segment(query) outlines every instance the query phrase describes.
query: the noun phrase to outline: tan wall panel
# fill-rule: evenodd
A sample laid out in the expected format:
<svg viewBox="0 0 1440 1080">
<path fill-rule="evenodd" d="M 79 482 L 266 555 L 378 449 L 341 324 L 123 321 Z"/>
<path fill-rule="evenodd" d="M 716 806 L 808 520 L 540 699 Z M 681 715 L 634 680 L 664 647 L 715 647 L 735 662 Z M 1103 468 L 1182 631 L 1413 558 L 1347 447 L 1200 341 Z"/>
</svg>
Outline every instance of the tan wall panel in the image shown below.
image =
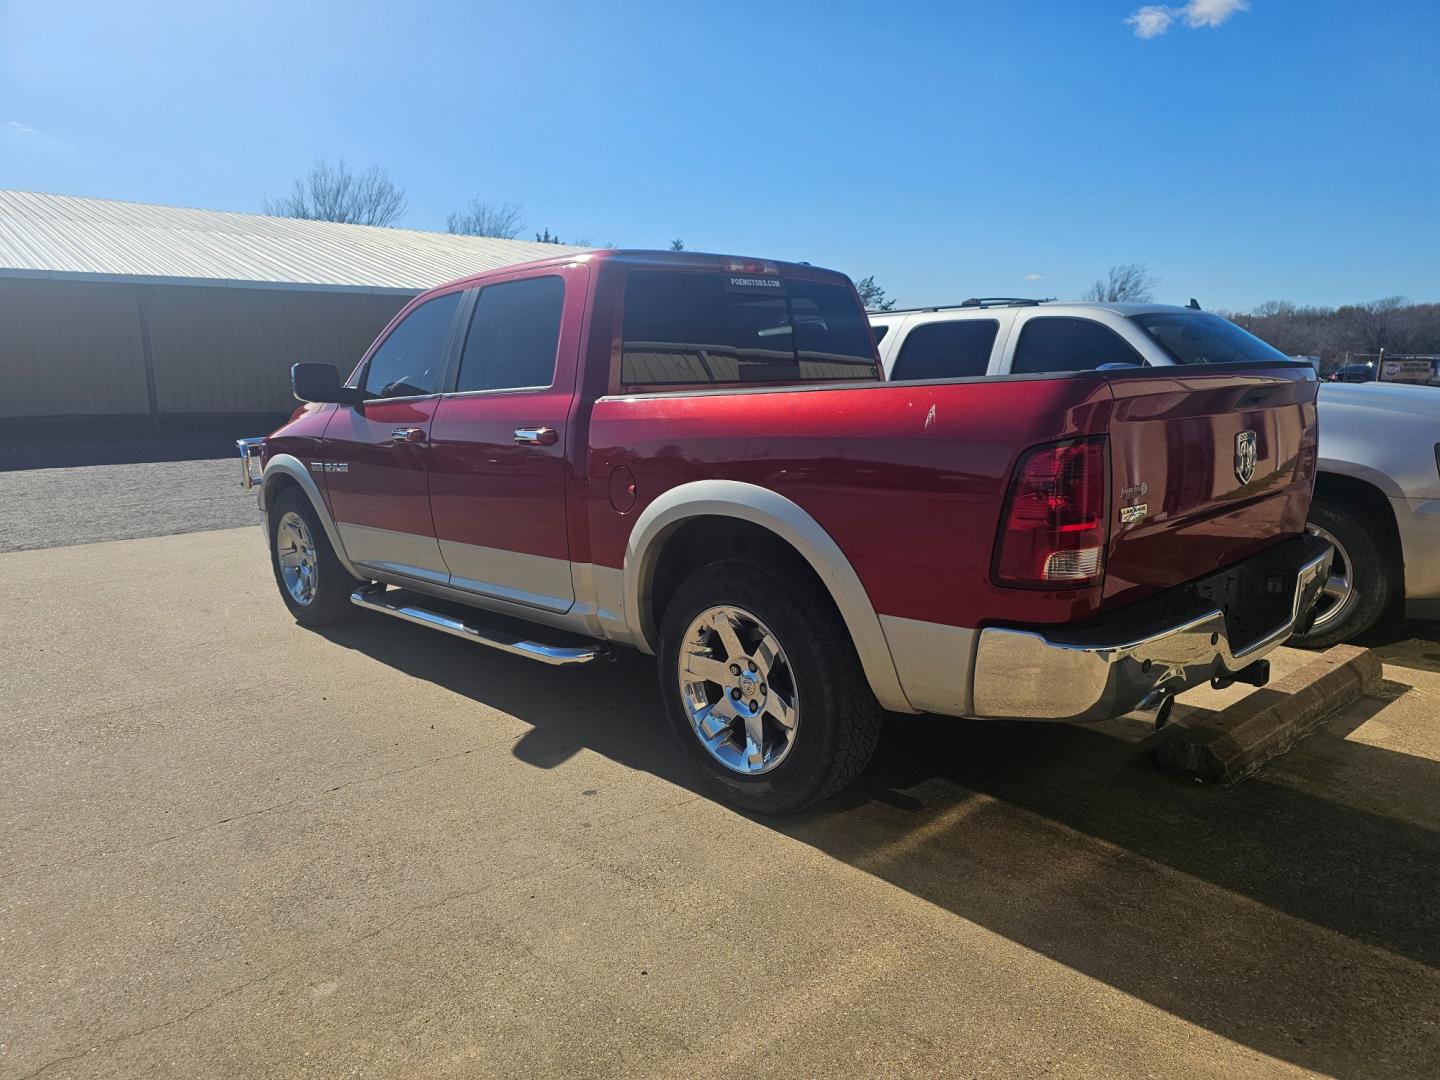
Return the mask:
<svg viewBox="0 0 1440 1080">
<path fill-rule="evenodd" d="M 285 411 L 296 406 L 289 385 L 289 367 L 300 360 L 331 363 L 347 375 L 377 335 L 408 298 L 400 296 L 203 287 L 148 286 L 146 300 L 159 407 L 162 413 Z"/>
<path fill-rule="evenodd" d="M 148 398 L 134 285 L 11 279 L 0 279 L 0 417 L 148 413 Z"/>
</svg>

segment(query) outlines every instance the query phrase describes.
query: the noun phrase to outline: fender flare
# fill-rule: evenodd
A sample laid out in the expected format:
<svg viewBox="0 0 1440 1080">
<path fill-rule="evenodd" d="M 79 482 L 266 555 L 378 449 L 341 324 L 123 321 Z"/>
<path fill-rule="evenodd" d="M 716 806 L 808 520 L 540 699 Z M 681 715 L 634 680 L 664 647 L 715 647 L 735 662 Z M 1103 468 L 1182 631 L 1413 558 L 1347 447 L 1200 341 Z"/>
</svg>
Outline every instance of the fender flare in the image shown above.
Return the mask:
<svg viewBox="0 0 1440 1080">
<path fill-rule="evenodd" d="M 315 480 L 302 461 L 290 454 L 279 454 L 269 457 L 262 474 L 260 501 L 261 509 L 268 514 L 271 493 L 277 479 L 282 475 L 295 481 L 310 501 L 314 510 L 324 529 L 336 556 L 346 571 L 353 577 L 362 579 L 366 578 L 351 563 L 346 552 L 339 532 Z"/>
<path fill-rule="evenodd" d="M 1317 461 L 1316 482 L 1324 475 L 1337 476 L 1369 485 L 1383 496 L 1390 498 L 1405 498 L 1404 489 L 1390 475 L 1376 468 L 1349 460 L 1320 457 Z"/>
<path fill-rule="evenodd" d="M 624 563 L 624 612 L 631 639 L 646 652 L 653 652 L 657 631 L 651 614 L 650 589 L 665 539 L 683 522 L 702 516 L 732 517 L 763 527 L 793 547 L 818 575 L 843 618 L 870 686 L 883 707 L 892 711 L 916 712 L 905 697 L 880 620 L 854 568 L 831 536 L 801 506 L 768 488 L 733 480 L 712 479 L 691 482 L 669 489 L 649 504 L 636 521 L 628 539 Z"/>
</svg>

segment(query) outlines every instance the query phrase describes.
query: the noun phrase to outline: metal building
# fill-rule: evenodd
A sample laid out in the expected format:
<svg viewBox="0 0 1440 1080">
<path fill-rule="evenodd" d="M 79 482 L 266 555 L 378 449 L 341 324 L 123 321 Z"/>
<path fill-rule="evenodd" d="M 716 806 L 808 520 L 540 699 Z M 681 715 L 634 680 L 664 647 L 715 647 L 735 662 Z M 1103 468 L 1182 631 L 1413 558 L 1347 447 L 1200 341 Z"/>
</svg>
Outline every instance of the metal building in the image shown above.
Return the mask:
<svg viewBox="0 0 1440 1080">
<path fill-rule="evenodd" d="M 288 387 L 289 365 L 301 360 L 332 363 L 346 373 L 409 296 L 455 277 L 580 249 L 536 243 L 0 190 L 0 418 L 78 416 L 129 418 L 155 424 L 163 417 L 286 412 L 294 406 Z"/>
</svg>

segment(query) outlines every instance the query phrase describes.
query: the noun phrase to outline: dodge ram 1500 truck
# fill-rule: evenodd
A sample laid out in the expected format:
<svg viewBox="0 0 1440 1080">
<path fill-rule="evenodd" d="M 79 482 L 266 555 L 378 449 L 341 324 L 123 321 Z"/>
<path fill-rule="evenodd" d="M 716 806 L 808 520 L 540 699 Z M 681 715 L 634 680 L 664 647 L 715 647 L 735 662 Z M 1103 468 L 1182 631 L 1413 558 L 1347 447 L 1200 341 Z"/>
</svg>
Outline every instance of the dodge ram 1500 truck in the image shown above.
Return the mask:
<svg viewBox="0 0 1440 1080">
<path fill-rule="evenodd" d="M 847 277 L 807 265 L 697 254 L 601 251 L 488 272 L 425 292 L 399 313 L 344 384 L 331 366 L 297 363 L 291 378 L 302 407 L 275 433 L 240 445 L 245 484 L 258 487 L 279 594 L 300 623 L 319 626 L 365 607 L 550 665 L 606 659 L 617 645 L 656 655 L 664 708 L 687 753 L 724 798 L 762 813 L 793 810 L 835 791 L 861 773 L 876 744 L 883 710 L 980 718 L 1097 720 L 1144 708 L 1165 711 L 1176 692 L 1205 681 L 1265 681 L 1267 653 L 1309 619 L 1327 575 L 1331 545 L 1304 531 L 1316 468 L 1316 377 L 1307 363 L 1275 362 L 884 382 L 864 309 Z"/>
</svg>

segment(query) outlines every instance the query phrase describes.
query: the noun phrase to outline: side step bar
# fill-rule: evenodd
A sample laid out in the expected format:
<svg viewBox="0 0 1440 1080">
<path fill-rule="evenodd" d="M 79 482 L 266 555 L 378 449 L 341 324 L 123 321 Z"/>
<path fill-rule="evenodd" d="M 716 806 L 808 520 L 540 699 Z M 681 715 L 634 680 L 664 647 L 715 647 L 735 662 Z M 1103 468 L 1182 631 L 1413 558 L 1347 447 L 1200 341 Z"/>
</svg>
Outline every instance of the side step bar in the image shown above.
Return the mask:
<svg viewBox="0 0 1440 1080">
<path fill-rule="evenodd" d="M 405 599 L 402 591 L 392 593 L 383 585 L 369 585 L 356 590 L 351 595 L 351 602 L 362 608 L 383 613 L 507 653 L 555 666 L 575 665 L 615 659 L 613 647 L 601 642 L 579 646 L 561 647 L 524 639 L 501 630 L 472 625 L 451 616 L 416 606 Z"/>
</svg>

